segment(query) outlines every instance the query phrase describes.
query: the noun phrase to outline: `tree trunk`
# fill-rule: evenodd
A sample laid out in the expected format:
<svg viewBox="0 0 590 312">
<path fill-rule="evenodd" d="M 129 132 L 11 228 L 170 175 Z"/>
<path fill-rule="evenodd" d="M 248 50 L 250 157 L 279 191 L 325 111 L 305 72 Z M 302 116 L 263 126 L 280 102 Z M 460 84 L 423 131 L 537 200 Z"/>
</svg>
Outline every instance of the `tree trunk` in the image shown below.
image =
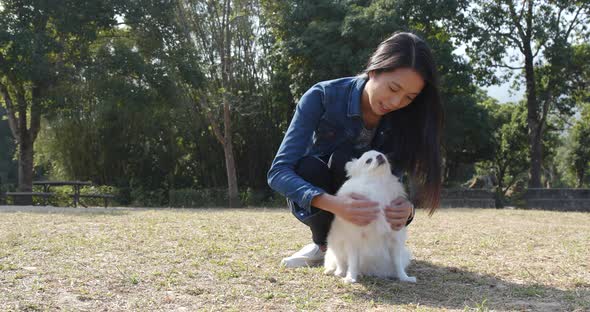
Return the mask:
<svg viewBox="0 0 590 312">
<path fill-rule="evenodd" d="M 17 86 L 18 119 L 16 133 L 16 138 L 18 146 L 18 190 L 22 192 L 32 192 L 34 157 L 34 143 L 40 128 L 40 119 L 39 104 L 41 91 L 39 87 L 35 85 L 32 89 L 32 96 L 30 108 L 30 128 L 27 128 L 27 102 L 25 96 L 25 89 L 21 86 Z M 15 203 L 21 205 L 32 205 L 32 199 L 29 195 L 25 197 L 16 198 Z"/>
<path fill-rule="evenodd" d="M 496 178 L 498 183 L 497 190 L 499 191 L 502 198 L 506 196 L 507 188 L 505 190 L 504 185 L 504 179 L 505 177 L 506 167 L 502 166 L 497 168 L 496 167 L 497 171 Z"/>
<path fill-rule="evenodd" d="M 226 167 L 228 187 L 229 206 L 233 208 L 240 206 L 236 169 L 233 148 L 232 126 L 231 121 L 230 107 L 225 90 L 223 95 L 224 123 L 224 135 L 225 139 L 224 150 L 226 162 Z M 222 68 L 222 74 L 223 88 L 227 90 L 233 91 L 233 63 L 231 50 L 232 46 L 232 28 L 231 24 L 232 4 L 231 0 L 226 0 L 224 7 L 224 43 L 221 44 Z"/>
<path fill-rule="evenodd" d="M 234 157 L 232 148 L 228 146 L 228 150 L 225 154 L 227 166 L 228 183 L 229 201 L 229 208 L 237 208 L 241 206 L 241 204 L 238 191 L 236 170 L 235 165 Z"/>
<path fill-rule="evenodd" d="M 527 105 L 527 121 L 529 141 L 529 151 L 530 159 L 529 180 L 528 184 L 529 188 L 541 188 L 541 181 L 540 177 L 542 160 L 542 126 L 539 114 L 539 109 L 536 94 L 536 89 L 533 62 L 533 56 L 530 44 L 525 44 L 525 69 Z"/>
<path fill-rule="evenodd" d="M 18 191 L 25 192 L 32 192 L 33 170 L 33 143 L 28 132 L 29 131 L 20 131 L 25 133 L 21 137 L 19 146 L 18 161 Z M 18 205 L 32 205 L 32 199 L 29 195 L 25 197 L 16 197 L 14 202 Z"/>
<path fill-rule="evenodd" d="M 199 39 L 194 42 L 196 46 L 201 45 L 205 52 L 209 53 L 209 59 L 211 63 L 210 74 L 215 88 L 210 92 L 213 97 L 221 96 L 224 128 L 222 132 L 218 116 L 214 116 L 210 107 L 218 103 L 217 97 L 210 102 L 205 94 L 199 100 L 215 136 L 222 146 L 224 150 L 228 191 L 229 207 L 240 207 L 235 158 L 234 156 L 230 102 L 235 100 L 227 97 L 235 91 L 235 82 L 233 68 L 233 58 L 239 58 L 237 54 L 232 54 L 232 36 L 236 21 L 232 15 L 232 0 L 226 0 L 215 2 L 207 2 L 206 6 L 209 22 L 213 27 L 202 29 L 198 28 L 199 23 L 194 22 L 192 31 L 186 26 L 187 37 L 192 37 L 191 31 Z M 181 18 L 184 19 L 192 15 L 186 10 L 191 8 L 187 3 L 183 3 L 180 8 Z M 223 2 L 220 6 L 218 2 Z M 217 72 L 220 67 L 221 71 Z"/>
<path fill-rule="evenodd" d="M 240 206 L 236 169 L 233 148 L 233 139 L 231 131 L 231 117 L 229 104 L 226 97 L 225 93 L 223 97 L 224 101 L 224 136 L 225 140 L 224 149 L 228 187 L 229 207 L 235 208 Z"/>
<path fill-rule="evenodd" d="M 234 208 L 241 206 L 238 190 L 236 170 L 235 162 L 233 150 L 233 143 L 228 139 L 227 144 L 224 149 L 225 153 L 226 170 L 227 176 L 228 185 L 229 207 Z"/>
</svg>

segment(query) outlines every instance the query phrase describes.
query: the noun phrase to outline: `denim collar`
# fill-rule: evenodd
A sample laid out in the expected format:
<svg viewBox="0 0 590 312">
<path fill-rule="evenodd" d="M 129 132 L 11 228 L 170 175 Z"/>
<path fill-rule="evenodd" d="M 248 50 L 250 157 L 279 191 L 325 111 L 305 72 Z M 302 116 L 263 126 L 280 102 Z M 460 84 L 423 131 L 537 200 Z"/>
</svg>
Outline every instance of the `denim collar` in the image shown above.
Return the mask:
<svg viewBox="0 0 590 312">
<path fill-rule="evenodd" d="M 354 116 L 362 118 L 361 109 L 361 102 L 362 92 L 366 83 L 368 80 L 365 74 L 361 76 L 357 76 L 353 81 L 353 84 L 350 91 L 349 95 L 348 104 L 348 117 L 352 117 Z"/>
</svg>

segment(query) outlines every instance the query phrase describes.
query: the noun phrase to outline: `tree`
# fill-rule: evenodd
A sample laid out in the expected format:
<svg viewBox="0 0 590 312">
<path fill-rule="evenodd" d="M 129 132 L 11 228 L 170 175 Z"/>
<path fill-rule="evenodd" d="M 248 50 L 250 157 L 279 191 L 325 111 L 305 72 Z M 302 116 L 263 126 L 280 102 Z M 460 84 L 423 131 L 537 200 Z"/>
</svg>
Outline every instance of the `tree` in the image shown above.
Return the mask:
<svg viewBox="0 0 590 312">
<path fill-rule="evenodd" d="M 83 2 L 71 0 L 53 1 L 49 2 L 32 0 L 24 1 L 9 0 L 2 2 L 0 9 L 0 93 L 2 97 L 2 104 L 6 109 L 10 128 L 18 147 L 18 183 L 20 191 L 28 191 L 32 190 L 33 168 L 33 146 L 39 132 L 41 117 L 48 112 L 55 108 L 59 95 L 54 92 L 60 83 L 67 81 L 76 73 L 77 67 L 87 59 L 89 43 L 95 40 L 100 29 L 107 28 L 115 24 L 116 5 L 111 1 Z M 30 203 L 31 199 L 27 198 L 24 203 Z"/>
<path fill-rule="evenodd" d="M 101 32 L 89 48 L 89 59 L 79 70 L 74 83 L 60 86 L 60 93 L 65 95 L 59 108 L 46 115 L 36 146 L 36 164 L 53 178 L 90 180 L 94 183 L 115 186 L 121 190 L 123 201 L 134 200 L 135 204 L 160 206 L 168 204 L 168 192 L 174 188 L 205 187 L 219 187 L 223 179 L 217 179 L 223 164 L 218 161 L 222 156 L 200 115 L 195 115 L 180 89 L 181 83 L 187 81 L 199 86 L 203 79 L 199 64 L 200 58 L 191 47 L 185 44 L 183 32 L 176 23 L 176 1 L 155 1 L 125 2 L 117 26 Z"/>
<path fill-rule="evenodd" d="M 568 170 L 576 179 L 576 187 L 580 188 L 588 184 L 588 176 L 590 173 L 590 107 L 587 103 L 585 109 L 582 111 L 581 116 L 574 125 L 571 130 L 567 146 L 566 163 L 569 164 Z"/>
<path fill-rule="evenodd" d="M 526 128 L 526 108 L 523 103 L 517 104 L 510 103 L 506 104 L 500 104 L 494 99 L 489 98 L 480 104 L 490 113 L 492 121 L 491 133 L 490 134 L 493 138 L 494 147 L 491 160 L 479 162 L 477 166 L 479 171 L 485 174 L 490 174 L 494 176 L 498 182 L 496 190 L 498 200 L 504 198 L 508 190 L 520 180 L 524 179 L 523 174 L 526 170 L 528 163 Z"/>
<path fill-rule="evenodd" d="M 558 85 L 564 68 L 563 64 L 570 61 L 567 56 L 559 52 L 567 49 L 572 44 L 588 35 L 587 28 L 590 16 L 590 2 L 584 1 L 549 2 L 543 0 L 519 1 L 509 0 L 493 1 L 482 0 L 474 2 L 463 14 L 471 21 L 466 27 L 462 24 L 461 37 L 468 42 L 467 52 L 483 81 L 488 85 L 500 81 L 493 72 L 498 68 L 514 70 L 523 75 L 526 82 L 527 126 L 530 161 L 529 176 L 529 187 L 541 187 L 542 141 L 548 115 L 556 101 L 562 94 L 550 86 Z M 550 71 L 543 98 L 540 96 L 535 67 L 544 62 L 551 64 Z M 510 56 L 512 61 L 520 63 L 516 66 L 506 64 L 504 60 L 506 56 Z M 508 55 L 509 49 L 515 49 L 519 55 Z"/>
<path fill-rule="evenodd" d="M 13 160 L 13 156 L 15 151 L 14 140 L 7 122 L 6 118 L 6 113 L 4 109 L 0 106 L 0 152 L 0 175 L 0 185 L 8 183 L 10 181 L 15 181 L 17 177 L 16 175 L 17 167 Z"/>
<path fill-rule="evenodd" d="M 120 187 L 132 187 L 148 191 L 173 188 L 177 177 L 182 176 L 177 168 L 179 159 L 187 152 L 179 142 L 191 141 L 187 133 L 194 131 L 195 121 L 187 116 L 188 109 L 177 93 L 175 65 L 181 57 L 166 57 L 165 53 L 152 51 L 157 39 L 146 45 L 148 36 L 144 31 L 140 34 L 131 30 L 114 30 L 102 36 L 92 49 L 92 61 L 84 67 L 77 83 L 60 89 L 68 96 L 65 104 L 59 109 L 46 116 L 38 141 L 36 160 L 45 165 L 52 176 L 57 178 L 90 180 L 98 184 L 107 184 Z M 191 60 L 187 56 L 185 60 L 188 65 Z M 184 166 L 183 172 L 189 172 Z"/>
<path fill-rule="evenodd" d="M 491 137 L 486 129 L 489 125 L 487 114 L 482 107 L 475 105 L 479 100 L 478 89 L 473 83 L 473 69 L 459 56 L 454 53 L 455 47 L 449 32 L 449 25 L 461 23 L 462 17 L 455 13 L 466 5 L 467 1 L 445 1 L 432 5 L 432 1 L 396 1 L 392 0 L 372 1 L 349 1 L 345 3 L 338 1 L 325 0 L 319 1 L 282 0 L 280 1 L 264 1 L 263 6 L 271 18 L 271 30 L 276 39 L 275 53 L 283 55 L 291 82 L 291 92 L 296 99 L 316 82 L 346 76 L 353 76 L 360 72 L 370 56 L 379 43 L 396 31 L 412 31 L 423 37 L 430 46 L 436 59 L 441 79 L 441 95 L 444 101 L 446 125 L 443 145 L 445 158 L 445 178 L 447 183 L 460 178 L 460 165 L 487 159 L 491 156 Z"/>
<path fill-rule="evenodd" d="M 445 101 L 445 117 L 444 142 L 443 146 L 445 158 L 445 185 L 451 185 L 461 183 L 471 173 L 465 170 L 465 165 L 471 167 L 478 162 L 493 159 L 495 145 L 494 140 L 494 132 L 496 125 L 486 106 L 477 105 L 487 99 L 482 90 L 478 90 L 468 82 L 460 80 L 466 76 L 458 75 L 454 77 L 447 77 L 443 85 L 443 97 Z M 466 90 L 474 90 L 472 94 L 467 93 Z"/>
<path fill-rule="evenodd" d="M 178 0 L 178 17 L 185 30 L 187 40 L 191 41 L 198 52 L 206 60 L 204 73 L 208 82 L 203 88 L 187 85 L 185 89 L 196 104 L 207 117 L 212 131 L 224 150 L 229 200 L 230 207 L 235 207 L 239 205 L 238 185 L 234 147 L 234 130 L 232 124 L 232 112 L 240 114 L 244 110 L 249 110 L 247 101 L 243 101 L 245 93 L 253 93 L 257 87 L 256 80 L 256 61 L 259 57 L 259 50 L 256 45 L 256 25 L 259 20 L 256 14 L 258 6 L 256 1 L 231 0 L 217 1 L 190 0 Z"/>
</svg>

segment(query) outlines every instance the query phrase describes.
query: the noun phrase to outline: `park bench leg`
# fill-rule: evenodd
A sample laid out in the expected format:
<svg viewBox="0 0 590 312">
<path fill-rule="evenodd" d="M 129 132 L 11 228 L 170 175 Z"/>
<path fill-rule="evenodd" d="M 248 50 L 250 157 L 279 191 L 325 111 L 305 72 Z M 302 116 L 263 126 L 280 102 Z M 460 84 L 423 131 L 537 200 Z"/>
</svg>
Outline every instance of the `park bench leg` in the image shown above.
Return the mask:
<svg viewBox="0 0 590 312">
<path fill-rule="evenodd" d="M 73 199 L 74 203 L 74 207 L 77 208 L 77 205 L 79 201 L 79 189 L 77 185 L 75 186 L 74 187 L 74 197 Z"/>
</svg>

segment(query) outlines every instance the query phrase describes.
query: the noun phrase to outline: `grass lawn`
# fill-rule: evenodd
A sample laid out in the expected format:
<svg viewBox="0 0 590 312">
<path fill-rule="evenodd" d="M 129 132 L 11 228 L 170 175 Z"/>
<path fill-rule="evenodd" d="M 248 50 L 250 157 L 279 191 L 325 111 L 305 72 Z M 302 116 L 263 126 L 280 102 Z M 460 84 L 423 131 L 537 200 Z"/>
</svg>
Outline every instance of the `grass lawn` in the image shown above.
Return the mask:
<svg viewBox="0 0 590 312">
<path fill-rule="evenodd" d="M 257 208 L 237 210 L 216 209 L 196 210 L 117 210 L 89 213 L 71 208 L 65 212 L 42 213 L 34 212 L 0 212 L 0 311 L 72 311 L 193 311 L 198 310 L 249 311 L 272 310 L 281 311 L 304 310 L 361 311 L 590 311 L 590 213 L 479 209 L 441 209 L 431 218 L 420 210 L 409 228 L 409 245 L 415 257 L 407 273 L 418 278 L 417 285 L 373 278 L 362 278 L 358 284 L 346 285 L 334 276 L 324 276 L 321 268 L 284 269 L 279 266 L 279 261 L 310 241 L 310 232 L 284 209 Z"/>
</svg>

